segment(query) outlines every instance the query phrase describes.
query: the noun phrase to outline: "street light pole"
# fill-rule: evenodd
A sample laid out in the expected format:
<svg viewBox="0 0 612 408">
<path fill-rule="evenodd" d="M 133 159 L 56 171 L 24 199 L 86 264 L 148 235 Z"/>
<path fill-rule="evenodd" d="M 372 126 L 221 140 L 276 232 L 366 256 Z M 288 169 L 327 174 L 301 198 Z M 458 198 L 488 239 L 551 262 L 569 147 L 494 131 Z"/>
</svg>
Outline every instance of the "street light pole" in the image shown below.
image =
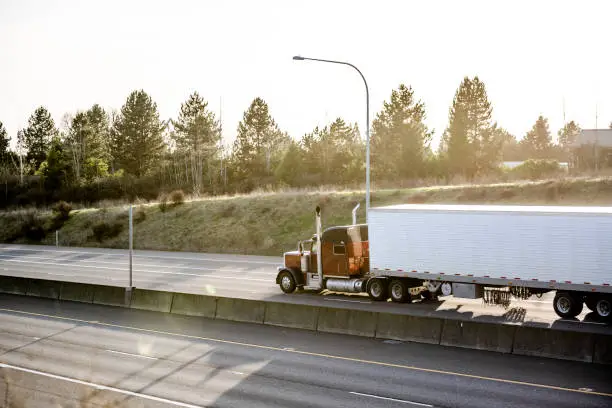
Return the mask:
<svg viewBox="0 0 612 408">
<path fill-rule="evenodd" d="M 368 214 L 370 206 L 370 145 L 369 102 L 369 90 L 367 82 L 361 71 L 353 64 L 346 62 L 331 60 L 294 56 L 292 60 L 301 61 L 305 61 L 303 60 L 337 64 L 350 66 L 358 72 L 363 80 L 366 92 L 366 224 L 368 220 Z"/>
</svg>

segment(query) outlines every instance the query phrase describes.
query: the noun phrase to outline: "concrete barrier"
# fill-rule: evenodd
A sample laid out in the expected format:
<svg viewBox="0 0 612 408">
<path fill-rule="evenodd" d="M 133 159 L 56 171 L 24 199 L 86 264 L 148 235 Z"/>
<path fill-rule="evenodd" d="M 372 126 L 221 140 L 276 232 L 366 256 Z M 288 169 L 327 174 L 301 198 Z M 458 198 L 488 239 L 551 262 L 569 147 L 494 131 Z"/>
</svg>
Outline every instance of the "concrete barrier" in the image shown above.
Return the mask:
<svg viewBox="0 0 612 408">
<path fill-rule="evenodd" d="M 94 295 L 94 286 L 92 285 L 79 283 L 67 282 L 61 283 L 60 296 L 60 300 L 65 300 L 79 302 L 89 303 L 93 303 Z"/>
<path fill-rule="evenodd" d="M 215 318 L 220 319 L 234 321 L 256 323 L 263 323 L 265 311 L 265 302 L 261 301 L 230 298 L 218 298 Z"/>
<path fill-rule="evenodd" d="M 441 339 L 443 320 L 436 318 L 423 317 L 382 313 L 378 313 L 378 321 L 376 329 L 376 338 L 389 339 L 422 343 L 439 344 Z"/>
<path fill-rule="evenodd" d="M 171 309 L 172 303 L 173 293 L 171 292 L 158 291 L 154 290 L 140 289 L 136 288 L 133 292 L 131 302 L 131 308 L 155 311 L 169 313 Z"/>
<path fill-rule="evenodd" d="M 317 329 L 319 310 L 317 306 L 304 305 L 298 304 L 289 304 L 273 302 L 266 302 L 264 324 L 278 326 L 313 330 Z"/>
<path fill-rule="evenodd" d="M 513 343 L 516 327 L 514 326 L 466 321 L 450 320 L 444 320 L 440 342 L 441 345 L 500 352 L 505 353 L 511 353 L 513 349 Z"/>
<path fill-rule="evenodd" d="M 358 310 L 340 309 L 325 307 L 319 308 L 319 314 L 317 326 L 317 331 L 324 332 L 345 334 L 369 337 L 375 337 L 377 321 L 377 313 Z"/>
<path fill-rule="evenodd" d="M 27 293 L 25 293 L 29 296 L 54 299 L 59 299 L 61 286 L 61 282 L 48 280 L 30 279 L 28 286 Z"/>
<path fill-rule="evenodd" d="M 128 307 L 130 306 L 130 299 L 128 299 L 126 304 L 126 289 L 122 287 L 108 286 L 104 286 L 98 285 L 94 287 L 94 294 L 93 303 L 97 304 L 113 306 Z"/>
<path fill-rule="evenodd" d="M 594 336 L 592 333 L 557 330 L 547 328 L 519 326 L 516 331 L 513 349 L 513 354 L 554 358 L 578 361 L 589 362 L 593 362 L 594 342 Z"/>
<path fill-rule="evenodd" d="M 209 296 L 179 293 L 174 293 L 171 309 L 170 313 L 183 315 L 198 316 L 209 318 L 215 318 L 216 312 L 217 300 L 214 296 Z"/>
<path fill-rule="evenodd" d="M 27 291 L 29 280 L 25 278 L 6 276 L 0 276 L 0 293 L 14 294 L 21 295 L 26 295 Z"/>
<path fill-rule="evenodd" d="M 610 335 L 598 334 L 594 336 L 594 341 L 593 362 L 600 364 L 612 364 L 612 336 Z"/>
</svg>

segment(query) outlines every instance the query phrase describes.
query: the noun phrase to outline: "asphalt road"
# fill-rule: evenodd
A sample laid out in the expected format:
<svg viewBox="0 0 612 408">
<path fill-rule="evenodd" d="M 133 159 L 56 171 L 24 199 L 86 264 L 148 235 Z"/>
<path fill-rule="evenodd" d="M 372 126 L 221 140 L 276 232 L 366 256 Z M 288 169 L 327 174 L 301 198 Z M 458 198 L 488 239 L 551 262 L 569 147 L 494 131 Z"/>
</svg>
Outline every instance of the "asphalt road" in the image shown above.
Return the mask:
<svg viewBox="0 0 612 408">
<path fill-rule="evenodd" d="M 612 329 L 600 325 L 591 319 L 586 308 L 578 320 L 560 320 L 552 308 L 552 293 L 546 294 L 540 299 L 534 298 L 524 301 L 515 301 L 507 308 L 483 304 L 482 300 L 473 300 L 448 297 L 436 302 L 416 303 L 407 305 L 373 302 L 365 295 L 299 293 L 284 295 L 275 283 L 276 269 L 283 261 L 280 257 L 146 251 L 134 251 L 133 264 L 133 285 L 141 288 L 242 298 L 351 308 L 416 315 L 426 315 L 492 322 L 533 323 L 560 326 L 579 331 L 596 329 L 612 333 Z M 0 245 L 0 274 L 4 275 L 120 286 L 128 286 L 128 252 L 124 250 L 89 248 L 78 248 L 14 245 Z"/>
<path fill-rule="evenodd" d="M 607 366 L 501 354 L 412 343 L 394 342 L 257 325 L 242 324 L 142 311 L 0 294 L 0 363 L 41 372 L 47 375 L 51 374 L 127 391 L 150 398 L 162 398 L 173 402 L 201 406 L 230 407 L 464 407 L 468 408 L 525 407 L 612 407 L 611 367 Z"/>
</svg>

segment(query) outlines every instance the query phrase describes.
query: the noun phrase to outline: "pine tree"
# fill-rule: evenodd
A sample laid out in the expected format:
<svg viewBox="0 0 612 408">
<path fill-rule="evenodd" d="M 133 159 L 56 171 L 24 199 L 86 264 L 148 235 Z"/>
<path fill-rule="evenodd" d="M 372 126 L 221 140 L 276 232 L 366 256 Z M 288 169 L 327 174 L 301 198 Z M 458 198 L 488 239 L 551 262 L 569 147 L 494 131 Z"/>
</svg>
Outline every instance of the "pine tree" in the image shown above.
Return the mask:
<svg viewBox="0 0 612 408">
<path fill-rule="evenodd" d="M 310 133 L 303 136 L 302 142 L 306 164 L 310 175 L 318 175 L 318 183 L 328 184 L 352 182 L 356 181 L 361 173 L 364 157 L 364 146 L 361 140 L 356 126 L 350 126 L 341 118 L 337 118 L 335 121 L 321 129 L 317 127 Z"/>
<path fill-rule="evenodd" d="M 540 159 L 548 158 L 551 153 L 552 143 L 552 137 L 549 129 L 548 120 L 541 115 L 540 115 L 530 131 L 526 135 L 521 142 L 522 145 L 529 156 L 529 158 Z"/>
<path fill-rule="evenodd" d="M 173 139 L 176 144 L 177 152 L 189 159 L 194 192 L 199 195 L 203 186 L 202 178 L 205 173 L 212 184 L 217 169 L 216 163 L 219 157 L 220 151 L 219 143 L 221 138 L 219 124 L 216 120 L 214 113 L 208 109 L 208 103 L 195 91 L 182 106 L 177 121 L 172 121 L 174 128 Z"/>
<path fill-rule="evenodd" d="M 495 136 L 497 142 L 501 147 L 501 161 L 519 161 L 523 160 L 519 143 L 515 136 L 508 132 L 507 130 L 500 127 L 496 129 Z"/>
<path fill-rule="evenodd" d="M 9 158 L 9 146 L 10 140 L 7 132 L 2 122 L 0 122 L 0 165 L 6 163 Z"/>
<path fill-rule="evenodd" d="M 393 90 L 389 102 L 385 101 L 382 110 L 377 115 L 372 124 L 371 150 L 372 158 L 372 172 L 376 179 L 414 178 L 424 175 L 427 152 L 432 135 L 423 122 L 426 116 L 424 102 L 415 100 L 414 93 L 411 87 L 400 84 L 397 90 Z"/>
<path fill-rule="evenodd" d="M 113 159 L 119 168 L 123 169 L 126 173 L 141 177 L 151 172 L 158 164 L 165 146 L 162 135 L 165 125 L 160 121 L 156 103 L 142 89 L 131 93 L 128 97 L 120 112 L 115 118 L 111 131 L 111 148 Z"/>
<path fill-rule="evenodd" d="M 569 156 L 571 145 L 575 142 L 581 131 L 581 130 L 577 123 L 573 121 L 569 121 L 571 122 L 566 123 L 563 128 L 558 131 L 558 140 L 559 148 L 564 159 L 569 159 Z"/>
<path fill-rule="evenodd" d="M 94 158 L 109 162 L 111 158 L 110 151 L 110 125 L 109 116 L 105 110 L 98 104 L 94 104 L 86 113 L 87 119 L 92 132 L 87 157 L 90 158 Z"/>
<path fill-rule="evenodd" d="M 492 122 L 492 107 L 489 101 L 484 83 L 482 83 L 477 76 L 472 79 L 465 77 L 455 94 L 452 105 L 449 111 L 449 124 L 443 136 L 443 145 L 449 161 L 450 168 L 453 172 L 462 174 L 470 178 L 479 173 L 484 173 L 493 168 L 499 163 L 501 152 L 501 145 L 496 137 L 497 125 Z"/>
<path fill-rule="evenodd" d="M 285 133 L 281 132 L 269 112 L 269 107 L 263 99 L 256 97 L 243 115 L 243 118 L 238 125 L 237 136 L 233 146 L 233 160 L 235 178 L 240 182 L 245 182 L 251 186 L 272 175 L 275 167 L 279 162 L 290 140 Z"/>
<path fill-rule="evenodd" d="M 46 155 L 50 145 L 52 138 L 58 134 L 55 124 L 50 114 L 47 109 L 41 106 L 35 110 L 29 119 L 27 128 L 22 131 L 21 144 L 26 153 L 26 161 L 29 166 L 31 172 L 37 171 L 42 162 L 46 159 Z"/>
<path fill-rule="evenodd" d="M 292 140 L 291 140 L 278 166 L 275 171 L 275 177 L 281 182 L 288 185 L 294 186 L 298 184 L 298 181 L 303 172 L 303 157 L 304 155 L 300 144 Z"/>
</svg>

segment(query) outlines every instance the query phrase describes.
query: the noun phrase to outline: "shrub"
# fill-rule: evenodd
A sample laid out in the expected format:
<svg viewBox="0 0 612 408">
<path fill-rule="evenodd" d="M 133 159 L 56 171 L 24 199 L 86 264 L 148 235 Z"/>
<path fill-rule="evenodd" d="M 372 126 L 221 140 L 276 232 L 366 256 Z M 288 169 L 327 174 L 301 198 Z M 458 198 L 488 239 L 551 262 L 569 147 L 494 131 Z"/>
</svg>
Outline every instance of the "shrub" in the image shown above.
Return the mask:
<svg viewBox="0 0 612 408">
<path fill-rule="evenodd" d="M 72 210 L 72 205 L 64 201 L 60 201 L 53 206 L 52 210 L 54 214 L 54 218 L 58 221 L 66 221 L 69 219 L 69 215 Z"/>
<path fill-rule="evenodd" d="M 44 221 L 35 214 L 33 213 L 27 213 L 22 221 L 21 234 L 24 237 L 29 241 L 38 242 L 42 241 L 46 235 L 46 232 L 44 226 Z"/>
<path fill-rule="evenodd" d="M 100 221 L 93 225 L 92 229 L 94 237 L 100 243 L 106 239 L 114 238 L 120 234 L 123 228 L 123 223 L 117 222 L 118 221 L 110 222 Z"/>
<path fill-rule="evenodd" d="M 419 193 L 411 195 L 407 199 L 407 203 L 422 204 L 428 202 L 430 197 L 430 194 L 424 193 Z"/>
<path fill-rule="evenodd" d="M 175 206 L 182 204 L 185 202 L 185 195 L 183 191 L 184 190 L 175 190 L 170 193 L 170 199 Z"/>
<path fill-rule="evenodd" d="M 159 198 L 159 208 L 161 212 L 165 212 L 167 210 L 168 206 L 168 197 L 166 194 L 162 194 Z"/>
<path fill-rule="evenodd" d="M 559 164 L 556 160 L 540 160 L 528 159 L 520 165 L 511 170 L 513 173 L 518 175 L 522 178 L 527 178 L 533 180 L 540 179 L 558 174 L 561 170 Z"/>
<path fill-rule="evenodd" d="M 503 190 L 500 194 L 500 198 L 503 199 L 510 199 L 516 196 L 517 195 L 516 191 L 509 189 L 505 189 L 507 190 Z"/>
</svg>

